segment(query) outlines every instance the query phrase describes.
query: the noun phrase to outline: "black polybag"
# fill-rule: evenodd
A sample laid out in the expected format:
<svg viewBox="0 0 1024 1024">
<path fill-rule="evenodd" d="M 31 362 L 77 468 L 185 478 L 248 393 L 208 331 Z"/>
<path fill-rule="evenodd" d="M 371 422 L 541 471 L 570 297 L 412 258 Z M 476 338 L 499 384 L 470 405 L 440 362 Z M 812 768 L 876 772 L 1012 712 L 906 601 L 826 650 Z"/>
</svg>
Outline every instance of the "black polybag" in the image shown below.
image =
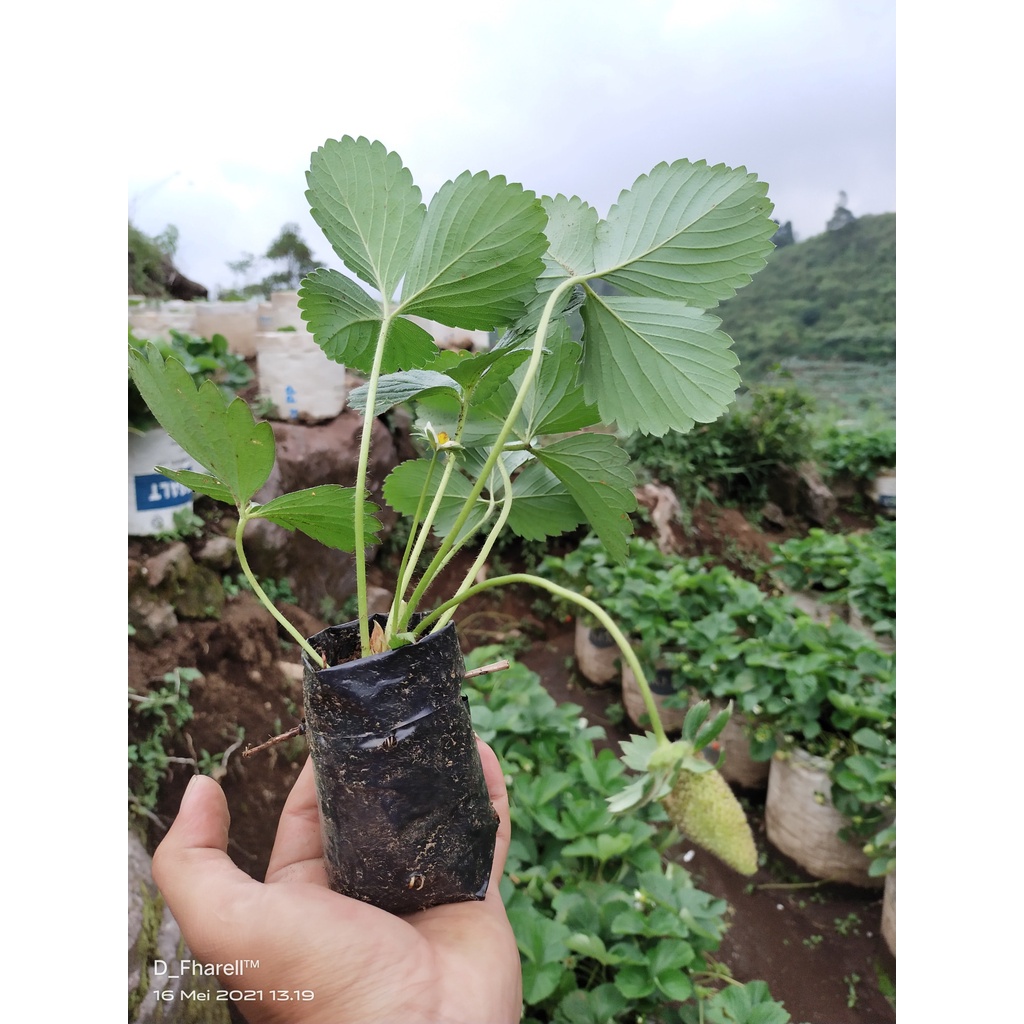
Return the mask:
<svg viewBox="0 0 1024 1024">
<path fill-rule="evenodd" d="M 465 667 L 454 624 L 394 650 L 361 659 L 358 621 L 329 627 L 308 640 L 332 668 L 318 669 L 304 657 L 304 713 L 314 772 L 330 888 L 399 915 L 438 905 L 484 898 L 489 880 L 498 819 L 489 798 L 466 700 L 461 694 Z M 386 615 L 373 615 L 369 624 L 386 624 Z"/>
</svg>

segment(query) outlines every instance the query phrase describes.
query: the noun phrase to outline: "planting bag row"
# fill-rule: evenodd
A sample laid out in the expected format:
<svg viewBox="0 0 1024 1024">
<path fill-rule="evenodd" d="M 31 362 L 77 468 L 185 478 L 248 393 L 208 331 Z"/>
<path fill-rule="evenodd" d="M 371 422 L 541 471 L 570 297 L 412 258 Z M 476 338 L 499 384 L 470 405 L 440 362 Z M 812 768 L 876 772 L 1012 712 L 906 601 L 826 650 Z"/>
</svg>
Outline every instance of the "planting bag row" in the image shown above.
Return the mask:
<svg viewBox="0 0 1024 1024">
<path fill-rule="evenodd" d="M 498 820 L 489 798 L 466 700 L 460 695 L 465 667 L 454 625 L 390 652 L 360 658 L 358 622 L 328 627 L 308 640 L 331 667 L 320 669 L 304 658 L 304 694 L 306 729 L 313 764 L 330 888 L 399 915 L 442 904 L 483 898 L 488 886 Z M 372 621 L 386 622 L 386 616 L 374 615 Z"/>
</svg>

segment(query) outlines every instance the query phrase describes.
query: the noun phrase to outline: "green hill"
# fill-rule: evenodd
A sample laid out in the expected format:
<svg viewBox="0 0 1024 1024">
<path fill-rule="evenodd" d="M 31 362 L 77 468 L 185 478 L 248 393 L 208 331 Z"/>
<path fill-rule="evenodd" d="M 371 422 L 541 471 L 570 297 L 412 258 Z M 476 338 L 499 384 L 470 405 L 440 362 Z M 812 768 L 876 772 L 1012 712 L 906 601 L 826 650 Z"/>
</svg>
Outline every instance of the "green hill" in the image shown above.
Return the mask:
<svg viewBox="0 0 1024 1024">
<path fill-rule="evenodd" d="M 895 213 L 860 217 L 843 227 L 776 250 L 751 283 L 716 311 L 723 319 L 723 328 L 734 340 L 742 375 L 747 384 L 762 380 L 774 365 L 794 362 L 867 363 L 894 369 L 895 353 L 896 262 Z"/>
</svg>

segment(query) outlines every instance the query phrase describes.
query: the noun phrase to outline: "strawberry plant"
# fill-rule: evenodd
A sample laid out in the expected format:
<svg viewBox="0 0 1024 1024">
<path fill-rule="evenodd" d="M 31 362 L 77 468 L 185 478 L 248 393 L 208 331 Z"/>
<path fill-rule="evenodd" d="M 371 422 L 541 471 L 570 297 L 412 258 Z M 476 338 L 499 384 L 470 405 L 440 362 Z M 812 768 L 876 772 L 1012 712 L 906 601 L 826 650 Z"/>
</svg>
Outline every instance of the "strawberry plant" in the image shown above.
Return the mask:
<svg viewBox="0 0 1024 1024">
<path fill-rule="evenodd" d="M 896 522 L 878 519 L 875 529 L 865 534 L 834 534 L 819 528 L 812 528 L 805 537 L 791 539 L 776 547 L 772 563 L 773 572 L 780 581 L 795 590 L 816 590 L 823 601 L 848 604 L 856 609 L 875 632 L 895 635 L 896 603 Z"/>
<path fill-rule="evenodd" d="M 477 583 L 478 573 L 503 530 L 532 541 L 589 525 L 616 562 L 627 562 L 634 500 L 628 455 L 613 435 L 586 429 L 602 423 L 658 436 L 713 421 L 728 407 L 739 384 L 729 340 L 711 310 L 744 286 L 765 263 L 775 228 L 765 185 L 744 169 L 683 160 L 660 164 L 623 191 L 605 219 L 579 197 L 539 197 L 500 176 L 467 172 L 445 183 L 427 205 L 399 156 L 378 142 L 347 137 L 329 141 L 313 154 L 307 179 L 311 213 L 348 272 L 320 268 L 305 278 L 298 295 L 304 321 L 326 356 L 366 376 L 349 401 L 364 419 L 354 485 L 331 484 L 255 501 L 275 462 L 274 430 L 239 399 L 228 403 L 212 383 L 197 388 L 182 363 L 151 348 L 128 351 L 131 376 L 158 421 L 206 472 L 167 472 L 173 480 L 236 507 L 238 559 L 255 592 L 305 651 L 306 724 L 320 795 L 326 855 L 332 886 L 397 911 L 483 894 L 494 830 L 469 722 L 458 698 L 461 656 L 451 621 L 459 605 L 487 588 L 528 582 L 582 608 L 609 631 L 637 678 L 656 739 L 638 801 L 666 798 L 693 751 L 667 739 L 649 685 L 630 643 L 605 610 L 589 598 L 534 574 L 512 573 Z M 358 771 L 387 775 L 413 756 L 419 738 L 436 731 L 468 758 L 455 777 L 467 793 L 466 834 L 438 854 L 472 866 L 472 879 L 449 884 L 451 867 L 402 869 L 418 858 L 402 847 L 364 851 L 353 848 L 353 832 L 366 834 L 336 804 L 349 768 L 380 746 L 390 755 Z M 245 559 L 243 532 L 259 518 L 354 554 L 358 618 L 304 638 L 263 594 Z M 426 456 L 400 464 L 384 482 L 384 498 L 409 525 L 408 542 L 397 570 L 390 609 L 368 608 L 366 547 L 378 539 L 377 507 L 368 500 L 367 476 L 372 420 L 400 404 L 412 405 Z M 484 353 L 441 352 L 412 316 L 501 335 Z M 450 595 L 431 588 L 470 538 L 481 538 L 478 556 Z M 410 680 L 387 694 L 393 705 L 368 708 L 365 674 Z M 438 753 L 436 784 L 425 777 L 419 793 L 440 817 L 445 761 Z M 379 880 L 360 889 L 347 875 L 349 861 L 361 864 L 355 875 Z M 358 813 L 379 814 L 377 798 L 365 797 Z M 568 320 L 578 314 L 584 329 L 577 340 Z M 351 721 L 359 713 L 371 721 L 361 734 Z M 409 821 L 422 813 L 412 800 Z"/>
<path fill-rule="evenodd" d="M 814 443 L 815 455 L 827 478 L 844 475 L 857 482 L 866 483 L 882 469 L 896 466 L 896 431 L 894 426 L 882 426 L 872 427 L 831 425 Z"/>
</svg>

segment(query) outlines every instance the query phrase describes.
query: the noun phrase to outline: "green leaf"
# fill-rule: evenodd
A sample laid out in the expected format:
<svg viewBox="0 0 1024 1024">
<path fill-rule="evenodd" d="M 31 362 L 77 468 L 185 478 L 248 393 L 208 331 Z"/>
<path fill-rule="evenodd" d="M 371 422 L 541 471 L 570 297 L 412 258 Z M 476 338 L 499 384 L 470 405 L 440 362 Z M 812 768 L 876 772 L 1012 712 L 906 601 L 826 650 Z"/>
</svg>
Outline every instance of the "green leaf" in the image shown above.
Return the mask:
<svg viewBox="0 0 1024 1024">
<path fill-rule="evenodd" d="M 562 979 L 565 969 L 561 963 L 544 963 L 538 964 L 527 960 L 522 965 L 523 1000 L 528 1005 L 535 1005 L 544 1001 L 554 993 Z"/>
<path fill-rule="evenodd" d="M 627 1009 L 627 1002 L 622 993 L 612 983 L 604 983 L 588 991 L 577 989 L 566 994 L 558 1005 L 556 1013 L 551 1020 L 566 1024 L 609 1024 L 622 1019 L 620 1015 Z"/>
<path fill-rule="evenodd" d="M 582 351 L 579 345 L 571 340 L 568 325 L 562 322 L 549 340 L 550 351 L 543 358 L 529 393 L 513 426 L 514 433 L 523 441 L 531 444 L 538 435 L 566 433 L 596 424 L 601 420 L 596 404 L 587 402 L 579 377 Z M 486 411 L 502 422 L 522 388 L 527 367 L 521 366 L 489 402 Z"/>
<path fill-rule="evenodd" d="M 382 376 L 378 381 L 375 407 L 373 415 L 378 416 L 393 407 L 421 396 L 433 395 L 444 392 L 453 394 L 456 399 L 462 398 L 462 389 L 458 382 L 448 375 L 429 369 L 427 370 L 410 370 Z M 349 392 L 348 403 L 354 410 L 364 412 L 367 394 L 367 385 L 363 385 Z"/>
<path fill-rule="evenodd" d="M 241 398 L 229 402 L 213 381 L 208 380 L 198 389 L 182 364 L 175 358 L 164 360 L 156 346 L 148 343 L 142 350 L 129 346 L 129 372 L 146 404 L 164 429 L 227 493 L 230 501 L 240 508 L 244 507 L 268 479 L 275 459 L 275 442 L 272 427 L 266 422 L 256 423 L 249 408 Z M 224 501 L 223 492 L 213 495 Z"/>
<path fill-rule="evenodd" d="M 672 1001 L 681 1002 L 689 998 L 693 993 L 693 985 L 688 974 L 682 970 L 674 969 L 667 969 L 657 973 L 654 979 L 658 990 L 667 998 Z"/>
<path fill-rule="evenodd" d="M 568 437 L 536 451 L 536 456 L 563 484 L 578 504 L 611 556 L 622 563 L 627 557 L 627 539 L 633 529 L 629 515 L 637 507 L 632 488 L 636 480 L 628 466 L 628 457 L 612 435 L 601 433 L 583 433 Z"/>
<path fill-rule="evenodd" d="M 540 463 L 534 461 L 523 468 L 513 481 L 513 501 L 507 524 L 512 531 L 524 539 L 535 540 L 550 536 L 558 536 L 578 526 L 585 518 L 578 504 L 558 479 Z"/>
<path fill-rule="evenodd" d="M 623 752 L 622 759 L 626 766 L 636 771 L 647 771 L 652 757 L 661 745 L 652 733 L 645 733 L 645 736 L 631 735 L 629 739 L 620 742 L 620 746 Z"/>
<path fill-rule="evenodd" d="M 390 299 L 407 268 L 410 256 L 426 215 L 420 192 L 398 154 L 389 151 L 379 142 L 346 136 L 339 140 L 329 140 L 312 155 L 306 196 L 314 219 L 346 266 L 362 280 Z"/>
<path fill-rule="evenodd" d="M 448 374 L 468 391 L 476 388 L 481 380 L 492 375 L 499 377 L 502 383 L 514 371 L 515 367 L 528 358 L 529 352 L 520 350 L 492 350 L 482 352 L 440 351 L 434 367 Z"/>
<path fill-rule="evenodd" d="M 744 985 L 730 986 L 715 995 L 708 1003 L 706 1019 L 711 1024 L 788 1024 L 792 1019 L 781 1003 L 772 1000 L 767 984 L 762 981 L 753 981 Z"/>
<path fill-rule="evenodd" d="M 401 313 L 421 315 L 448 325 L 473 330 L 490 330 L 518 319 L 534 292 L 534 282 L 543 267 L 541 257 L 547 246 L 544 209 L 534 195 L 500 176 L 490 177 L 485 171 L 472 176 L 468 171 L 441 187 L 431 202 L 403 284 Z"/>
<path fill-rule="evenodd" d="M 720 164 L 710 168 L 705 161 L 678 160 L 671 164 L 662 163 L 638 179 L 629 191 L 623 191 L 605 220 L 597 226 L 594 262 L 598 275 L 627 294 L 671 298 L 706 310 L 751 281 L 752 275 L 764 266 L 773 246 L 770 240 L 777 227 L 770 217 L 774 205 L 767 197 L 767 185 L 742 168 L 732 169 Z"/>
<path fill-rule="evenodd" d="M 596 210 L 577 196 L 569 198 L 560 194 L 553 198 L 544 196 L 541 200 L 548 218 L 545 231 L 550 245 L 544 259 L 563 278 L 582 276 L 595 272 L 594 252 L 597 238 L 599 218 Z"/>
<path fill-rule="evenodd" d="M 354 281 L 339 272 L 328 269 L 319 269 L 304 279 L 299 291 L 299 305 L 315 341 L 330 359 L 364 373 L 370 373 L 382 325 L 383 313 L 379 303 L 366 294 Z M 424 365 L 437 357 L 437 347 L 429 333 L 411 321 L 398 317 L 391 322 L 382 363 L 382 372 L 389 373 Z"/>
<path fill-rule="evenodd" d="M 157 471 L 170 479 L 175 481 L 192 490 L 206 495 L 216 500 L 231 504 L 235 504 L 235 499 L 229 490 L 218 480 L 208 474 L 185 470 L 172 470 L 158 465 Z"/>
<path fill-rule="evenodd" d="M 613 966 L 621 963 L 622 958 L 608 950 L 600 936 L 581 932 L 577 932 L 568 937 L 566 944 L 570 950 L 595 960 L 606 966 Z"/>
<path fill-rule="evenodd" d="M 876 752 L 883 753 L 887 751 L 890 745 L 886 738 L 874 730 L 865 727 L 857 730 L 851 737 L 852 741 L 859 746 Z"/>
<path fill-rule="evenodd" d="M 416 459 L 402 462 L 389 474 L 384 484 L 384 498 L 400 515 L 411 516 L 415 513 L 430 470 L 430 459 Z M 434 522 L 435 533 L 444 537 L 452 528 L 466 500 L 472 491 L 473 484 L 456 470 L 451 477 Z M 482 498 L 478 498 L 471 514 L 459 537 L 474 533 L 488 516 L 489 503 Z M 436 469 L 431 482 L 435 489 L 441 478 L 440 469 Z"/>
<path fill-rule="evenodd" d="M 719 318 L 665 299 L 590 295 L 582 311 L 585 328 L 583 376 L 586 397 L 599 406 L 603 422 L 614 422 L 623 433 L 641 432 L 661 436 L 670 430 L 686 432 L 697 422 L 710 422 L 718 418 L 732 400 L 741 380 L 733 368 L 738 362 L 727 335 L 718 330 Z"/>
<path fill-rule="evenodd" d="M 327 484 L 282 495 L 260 506 L 253 514 L 254 518 L 264 518 L 290 530 L 297 529 L 327 546 L 346 551 L 354 551 L 357 541 L 354 526 L 356 488 Z M 364 525 L 367 535 L 367 543 L 374 543 L 381 524 L 373 515 L 379 510 L 374 503 L 366 501 L 364 505 Z"/>
<path fill-rule="evenodd" d="M 648 967 L 637 965 L 626 965 L 616 972 L 614 983 L 616 987 L 627 999 L 634 1000 L 645 999 L 655 991 L 655 984 Z"/>
</svg>

